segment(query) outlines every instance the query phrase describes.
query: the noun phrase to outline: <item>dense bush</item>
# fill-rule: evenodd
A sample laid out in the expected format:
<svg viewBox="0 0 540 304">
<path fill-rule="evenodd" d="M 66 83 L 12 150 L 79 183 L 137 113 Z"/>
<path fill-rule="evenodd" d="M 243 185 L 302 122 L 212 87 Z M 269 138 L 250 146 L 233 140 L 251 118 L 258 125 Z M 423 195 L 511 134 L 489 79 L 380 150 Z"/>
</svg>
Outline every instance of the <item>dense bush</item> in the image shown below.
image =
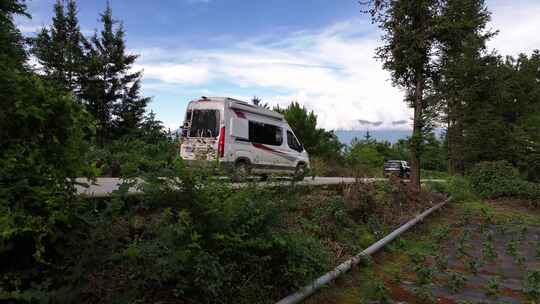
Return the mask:
<svg viewBox="0 0 540 304">
<path fill-rule="evenodd" d="M 91 147 L 89 154 L 93 161 L 95 172 L 97 176 L 117 177 L 139 176 L 147 172 L 154 172 L 163 168 L 172 162 L 177 155 L 178 144 L 174 141 L 168 139 L 164 139 L 154 142 L 131 137 L 124 137 L 119 139 L 112 141 L 106 147 L 100 148 L 96 146 Z"/>
<path fill-rule="evenodd" d="M 456 175 L 451 177 L 446 180 L 446 183 L 438 183 L 438 185 L 444 187 L 446 191 L 451 197 L 453 201 L 462 202 L 470 201 L 477 199 L 477 196 L 473 190 L 470 182 L 468 178 Z"/>
<path fill-rule="evenodd" d="M 91 133 L 92 125 L 87 112 L 67 94 L 56 91 L 50 84 L 33 75 L 15 72 L 0 81 L 9 85 L 1 93 L 9 93 L 10 99 L 6 98 L 2 99 L 2 110 L 6 117 L 0 121 L 0 133 L 7 134 L 0 145 L 0 299 L 9 294 L 24 298 L 23 290 L 28 288 L 29 281 L 35 285 L 50 284 L 52 279 L 47 277 L 48 271 L 59 261 L 66 262 L 72 259 L 72 252 L 65 250 L 80 237 L 71 232 L 75 230 L 82 233 L 87 225 L 79 218 L 79 212 L 84 206 L 76 195 L 70 178 L 89 174 L 89 168 L 86 164 L 85 152 L 87 148 L 85 136 Z"/>
<path fill-rule="evenodd" d="M 120 197 L 110 202 L 110 223 L 101 223 L 87 246 L 92 255 L 99 258 L 89 262 L 82 268 L 89 269 L 88 286 L 98 281 L 98 288 L 84 288 L 84 293 L 90 302 L 99 300 L 107 303 L 124 298 L 128 303 L 137 300 L 146 302 L 156 298 L 188 299 L 199 303 L 259 303 L 265 299 L 269 302 L 305 284 L 328 267 L 328 255 L 320 243 L 311 237 L 288 230 L 285 221 L 287 208 L 276 194 L 268 190 L 253 188 L 236 190 L 198 171 L 186 170 L 178 160 L 173 167 L 150 176 L 142 187 L 147 193 L 139 202 L 130 202 L 129 197 Z M 113 280 L 119 276 L 130 280 Z"/>
<path fill-rule="evenodd" d="M 517 170 L 509 163 L 505 161 L 498 161 L 496 162 L 483 162 L 476 165 L 471 171 L 469 176 L 473 190 L 484 198 L 514 197 L 532 199 L 540 199 L 540 184 L 529 182 L 522 179 Z"/>
</svg>

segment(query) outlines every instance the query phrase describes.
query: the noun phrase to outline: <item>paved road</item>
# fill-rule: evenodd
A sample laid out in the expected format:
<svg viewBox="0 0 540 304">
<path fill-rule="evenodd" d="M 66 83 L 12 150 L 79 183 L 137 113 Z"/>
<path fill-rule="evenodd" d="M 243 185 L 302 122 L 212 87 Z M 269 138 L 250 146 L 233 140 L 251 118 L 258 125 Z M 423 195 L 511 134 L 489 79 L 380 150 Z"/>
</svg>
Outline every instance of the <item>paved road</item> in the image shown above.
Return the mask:
<svg viewBox="0 0 540 304">
<path fill-rule="evenodd" d="M 88 184 L 90 187 L 80 186 L 76 186 L 78 193 L 81 194 L 93 197 L 109 197 L 113 191 L 117 190 L 122 183 L 121 178 L 98 178 L 95 183 L 79 177 L 76 182 Z M 314 179 L 307 177 L 302 181 L 300 181 L 295 184 L 304 186 L 311 185 L 315 186 L 343 184 L 350 184 L 355 182 L 355 178 L 347 177 L 317 177 Z M 290 184 L 290 179 L 279 179 L 277 180 L 272 180 L 268 182 L 259 182 L 259 185 L 267 187 L 272 187 Z M 365 178 L 360 180 L 367 183 L 377 181 L 384 181 L 384 178 Z M 232 187 L 237 188 L 247 187 L 247 183 L 231 183 Z M 128 192 L 135 194 L 141 191 L 135 188 L 131 188 Z M 432 179 L 428 180 L 424 180 L 422 181 L 443 182 L 445 180 L 436 179 Z"/>
</svg>

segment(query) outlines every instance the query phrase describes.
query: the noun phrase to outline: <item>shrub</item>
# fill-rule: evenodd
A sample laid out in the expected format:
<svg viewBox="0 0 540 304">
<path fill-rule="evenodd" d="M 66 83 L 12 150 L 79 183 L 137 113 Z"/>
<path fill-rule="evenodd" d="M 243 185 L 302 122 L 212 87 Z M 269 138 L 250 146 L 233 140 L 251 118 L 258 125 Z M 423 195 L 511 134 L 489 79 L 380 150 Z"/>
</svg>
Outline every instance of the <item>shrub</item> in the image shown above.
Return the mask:
<svg viewBox="0 0 540 304">
<path fill-rule="evenodd" d="M 104 264 L 100 265 L 95 261 L 85 266 L 92 273 L 101 273 L 91 268 L 98 264 L 98 270 L 108 273 L 120 272 L 122 277 L 130 277 L 128 281 L 116 281 L 105 277 L 100 280 L 112 285 L 113 294 L 108 296 L 113 300 L 123 298 L 130 302 L 137 300 L 145 302 L 152 301 L 155 293 L 165 294 L 169 297 L 203 303 L 215 302 L 217 298 L 226 303 L 254 303 L 267 298 L 269 302 L 305 284 L 327 268 L 329 257 L 322 245 L 312 237 L 287 230 L 284 222 L 286 209 L 271 191 L 257 188 L 234 190 L 200 171 L 187 170 L 179 159 L 169 171 L 158 173 L 143 186 L 146 194 L 140 203 L 125 209 L 121 223 L 135 222 L 135 214 L 144 208 L 143 222 L 126 229 L 132 231 L 123 242 L 115 242 L 116 233 L 109 233 L 106 240 L 88 246 L 106 247 L 115 244 L 113 259 L 106 255 L 100 259 Z M 87 287 L 86 295 L 94 300 L 103 299 L 102 295 Z"/>
<path fill-rule="evenodd" d="M 472 187 L 477 194 L 484 198 L 515 197 L 531 199 L 536 199 L 540 198 L 540 184 L 537 184 L 525 181 L 521 178 L 518 171 L 509 163 L 505 161 L 498 161 L 496 162 L 483 162 L 476 165 L 470 173 L 470 179 Z"/>
<path fill-rule="evenodd" d="M 26 297 L 22 292 L 32 280 L 35 286 L 50 284 L 51 279 L 42 274 L 55 269 L 53 265 L 60 261 L 72 260 L 65 248 L 79 238 L 70 232 L 76 228 L 83 232 L 86 224 L 79 219 L 78 212 L 81 207 L 80 201 L 74 194 L 74 187 L 69 178 L 86 175 L 89 171 L 85 161 L 86 142 L 85 137 L 93 130 L 89 114 L 70 95 L 57 91 L 52 84 L 40 80 L 37 76 L 21 73 L 11 73 L 1 82 L 8 84 L 2 92 L 11 98 L 2 98 L 2 120 L 0 120 L 0 134 L 2 138 L 0 146 L 0 262 L 0 298 Z"/>
<path fill-rule="evenodd" d="M 173 161 L 176 155 L 176 143 L 167 139 L 163 139 L 152 142 L 148 142 L 143 140 L 127 136 L 113 141 L 103 148 L 92 147 L 90 151 L 92 157 L 96 168 L 98 170 L 97 174 L 102 176 L 121 177 L 135 177 L 164 168 Z"/>
<path fill-rule="evenodd" d="M 450 195 L 454 201 L 468 201 L 475 200 L 476 196 L 473 191 L 469 179 L 461 176 L 453 176 L 447 180 L 447 190 Z"/>
</svg>

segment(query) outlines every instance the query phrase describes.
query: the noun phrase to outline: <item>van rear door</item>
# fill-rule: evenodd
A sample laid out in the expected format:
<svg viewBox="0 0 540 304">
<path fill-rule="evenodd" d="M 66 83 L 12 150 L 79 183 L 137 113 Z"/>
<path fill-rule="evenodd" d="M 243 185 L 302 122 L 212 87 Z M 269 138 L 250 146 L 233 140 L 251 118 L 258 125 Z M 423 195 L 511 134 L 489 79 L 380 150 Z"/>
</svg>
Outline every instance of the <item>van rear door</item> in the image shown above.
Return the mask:
<svg viewBox="0 0 540 304">
<path fill-rule="evenodd" d="M 186 117 L 186 121 L 184 125 L 186 129 L 185 133 L 186 137 L 183 138 L 181 148 L 181 155 L 183 159 L 190 160 L 214 160 L 217 158 L 218 144 L 218 139 L 220 130 L 221 118 L 221 112 L 219 109 L 211 108 L 194 107 L 188 110 Z"/>
</svg>

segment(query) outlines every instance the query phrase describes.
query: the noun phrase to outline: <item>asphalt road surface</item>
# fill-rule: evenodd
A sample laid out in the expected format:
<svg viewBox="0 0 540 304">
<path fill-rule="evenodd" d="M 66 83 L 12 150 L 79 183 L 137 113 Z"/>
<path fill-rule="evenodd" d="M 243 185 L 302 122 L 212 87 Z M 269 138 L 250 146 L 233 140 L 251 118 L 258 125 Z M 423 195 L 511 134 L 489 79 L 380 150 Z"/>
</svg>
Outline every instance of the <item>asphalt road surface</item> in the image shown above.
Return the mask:
<svg viewBox="0 0 540 304">
<path fill-rule="evenodd" d="M 88 185 L 88 187 L 81 185 L 76 185 L 77 192 L 82 195 L 93 197 L 107 197 L 111 195 L 113 191 L 117 190 L 122 183 L 122 179 L 118 178 L 98 178 L 95 183 L 83 178 L 78 178 L 75 180 L 79 183 L 83 183 Z M 306 186 L 317 186 L 343 184 L 350 184 L 355 182 L 355 178 L 349 177 L 315 177 L 313 180 L 312 177 L 307 177 L 302 181 L 295 182 L 297 185 Z M 260 185 L 267 187 L 273 187 L 281 185 L 286 185 L 291 183 L 290 179 L 281 178 L 283 179 L 272 180 L 264 182 L 256 182 Z M 364 178 L 360 181 L 367 183 L 377 181 L 384 181 L 384 178 Z M 246 187 L 248 183 L 231 183 L 231 187 L 238 188 Z M 129 189 L 129 193 L 136 194 L 142 192 L 134 187 Z M 436 179 L 422 180 L 424 181 L 439 182 L 444 182 L 444 180 Z"/>
</svg>

